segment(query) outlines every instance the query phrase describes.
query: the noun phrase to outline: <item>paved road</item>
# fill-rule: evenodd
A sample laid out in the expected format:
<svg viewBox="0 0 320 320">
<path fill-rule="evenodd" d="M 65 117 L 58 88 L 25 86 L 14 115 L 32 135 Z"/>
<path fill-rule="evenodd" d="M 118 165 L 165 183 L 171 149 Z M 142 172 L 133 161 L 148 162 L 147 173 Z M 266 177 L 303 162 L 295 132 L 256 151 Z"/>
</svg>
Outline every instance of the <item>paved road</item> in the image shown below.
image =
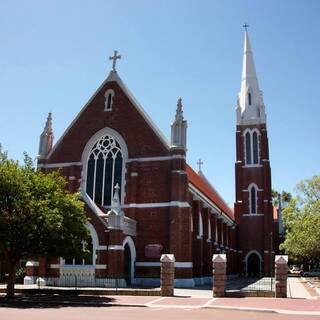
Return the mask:
<svg viewBox="0 0 320 320">
<path fill-rule="evenodd" d="M 90 319 L 99 320 L 113 319 L 122 320 L 132 319 L 147 320 L 167 319 L 174 320 L 178 319 L 183 320 L 195 319 L 200 320 L 204 319 L 225 320 L 231 319 L 244 320 L 282 320 L 286 319 L 295 320 L 319 319 L 318 316 L 287 315 L 262 312 L 254 312 L 209 309 L 194 309 L 186 307 L 177 309 L 173 308 L 159 308 L 129 307 L 69 307 L 36 309 L 32 308 L 28 309 L 0 308 L 0 320 L 45 320 L 86 320 Z"/>
</svg>

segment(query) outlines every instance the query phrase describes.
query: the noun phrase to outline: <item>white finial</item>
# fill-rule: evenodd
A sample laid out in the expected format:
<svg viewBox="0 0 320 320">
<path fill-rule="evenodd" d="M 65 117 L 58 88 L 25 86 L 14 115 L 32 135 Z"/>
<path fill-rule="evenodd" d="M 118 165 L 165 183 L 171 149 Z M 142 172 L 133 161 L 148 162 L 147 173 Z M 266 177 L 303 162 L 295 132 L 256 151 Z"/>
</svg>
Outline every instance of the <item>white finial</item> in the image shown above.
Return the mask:
<svg viewBox="0 0 320 320">
<path fill-rule="evenodd" d="M 47 118 L 47 119 L 44 130 L 45 131 L 48 133 L 51 133 L 52 131 L 52 114 L 53 113 L 49 112 Z"/>
<path fill-rule="evenodd" d="M 118 51 L 116 50 L 114 50 L 114 52 L 113 56 L 111 56 L 110 55 L 109 60 L 113 60 L 112 69 L 114 71 L 116 71 L 116 61 L 119 59 L 121 59 L 121 55 L 118 55 Z"/>
<path fill-rule="evenodd" d="M 186 137 L 187 131 L 186 133 L 187 127 L 187 122 L 188 121 L 184 120 L 183 114 L 182 97 L 178 98 L 176 111 L 175 118 L 174 122 L 171 125 L 171 145 L 174 147 L 178 147 L 186 149 Z"/>
<path fill-rule="evenodd" d="M 182 98 L 180 97 L 179 99 L 178 97 L 177 106 L 175 118 L 177 120 L 183 120 L 183 113 Z"/>
<path fill-rule="evenodd" d="M 41 135 L 40 136 L 39 149 L 39 153 L 38 155 L 39 159 L 42 158 L 46 158 L 46 157 L 52 149 L 54 136 L 53 134 L 52 123 L 52 114 L 53 113 L 49 112 L 45 125 L 44 129 Z"/>
<path fill-rule="evenodd" d="M 120 187 L 118 183 L 117 183 L 114 188 L 114 194 L 111 205 L 111 209 L 115 211 L 119 214 L 121 210 L 121 206 L 119 197 L 119 193 Z"/>
</svg>

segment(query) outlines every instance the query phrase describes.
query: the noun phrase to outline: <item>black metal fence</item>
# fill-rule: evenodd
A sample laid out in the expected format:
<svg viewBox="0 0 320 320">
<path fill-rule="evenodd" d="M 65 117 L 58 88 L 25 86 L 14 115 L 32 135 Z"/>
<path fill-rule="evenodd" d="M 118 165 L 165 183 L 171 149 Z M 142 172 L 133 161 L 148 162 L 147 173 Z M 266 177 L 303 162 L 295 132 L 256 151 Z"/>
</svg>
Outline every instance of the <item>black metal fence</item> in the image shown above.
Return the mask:
<svg viewBox="0 0 320 320">
<path fill-rule="evenodd" d="M 127 283 L 124 279 L 120 278 L 97 278 L 93 276 L 69 275 L 62 275 L 58 278 L 44 278 L 45 281 L 42 285 L 41 281 L 36 281 L 39 288 L 51 286 L 56 287 L 64 287 L 77 289 L 78 288 L 109 288 L 116 289 L 121 288 L 128 287 Z"/>
<path fill-rule="evenodd" d="M 275 292 L 275 279 L 272 277 L 258 277 L 254 278 L 244 277 L 240 277 L 235 279 L 229 280 L 227 282 L 226 290 L 229 291 L 254 292 L 265 291 Z"/>
</svg>

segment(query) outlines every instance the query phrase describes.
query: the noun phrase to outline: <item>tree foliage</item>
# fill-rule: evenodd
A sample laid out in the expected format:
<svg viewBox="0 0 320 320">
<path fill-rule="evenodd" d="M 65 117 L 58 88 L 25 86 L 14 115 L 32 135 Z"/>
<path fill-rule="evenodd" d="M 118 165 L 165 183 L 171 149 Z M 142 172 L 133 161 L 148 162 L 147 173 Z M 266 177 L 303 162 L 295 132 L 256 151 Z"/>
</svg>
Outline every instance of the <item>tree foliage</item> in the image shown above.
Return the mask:
<svg viewBox="0 0 320 320">
<path fill-rule="evenodd" d="M 282 191 L 281 193 L 273 189 L 272 192 L 272 197 L 273 205 L 277 207 L 279 206 L 279 195 L 281 200 L 282 206 L 287 206 L 291 200 L 292 198 L 292 194 L 286 191 Z"/>
<path fill-rule="evenodd" d="M 78 194 L 71 194 L 67 192 L 65 179 L 56 171 L 46 174 L 35 169 L 30 158 L 26 154 L 22 166 L 16 161 L 9 159 L 6 153 L 0 149 L 0 259 L 7 263 L 9 270 L 9 275 L 7 291 L 8 296 L 13 296 L 16 267 L 20 259 L 36 258 L 40 256 L 51 257 L 66 257 L 85 254 L 86 249 L 83 245 L 90 234 L 85 226 L 87 219 L 84 213 L 83 204 L 78 198 Z"/>
<path fill-rule="evenodd" d="M 298 194 L 296 198 L 291 199 L 288 206 L 283 211 L 283 222 L 286 232 L 285 242 L 279 247 L 282 249 L 294 259 L 301 262 L 305 261 L 312 264 L 318 264 L 320 261 L 320 176 L 315 176 L 310 179 L 302 180 L 297 186 L 297 190 Z"/>
</svg>

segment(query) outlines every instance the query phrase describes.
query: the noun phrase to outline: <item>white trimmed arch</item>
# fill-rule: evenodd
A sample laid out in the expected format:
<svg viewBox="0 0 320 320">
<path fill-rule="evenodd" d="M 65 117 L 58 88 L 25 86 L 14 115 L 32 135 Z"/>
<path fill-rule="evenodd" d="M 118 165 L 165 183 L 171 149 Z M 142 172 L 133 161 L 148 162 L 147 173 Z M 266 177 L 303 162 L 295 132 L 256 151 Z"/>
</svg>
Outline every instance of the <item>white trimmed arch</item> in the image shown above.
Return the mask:
<svg viewBox="0 0 320 320">
<path fill-rule="evenodd" d="M 123 241 L 123 247 L 124 249 L 126 244 L 127 244 L 130 250 L 131 258 L 131 273 L 130 277 L 131 279 L 131 283 L 134 282 L 135 267 L 136 257 L 136 250 L 135 245 L 133 240 L 130 236 L 126 236 L 124 240 Z"/>
<path fill-rule="evenodd" d="M 257 214 L 258 212 L 258 186 L 254 183 L 250 183 L 248 187 L 249 199 L 249 214 Z M 252 188 L 254 188 L 255 195 L 255 199 L 252 199 Z M 253 200 L 254 202 L 254 208 L 253 206 Z M 254 209 L 255 206 L 255 210 L 252 209 Z"/>
<path fill-rule="evenodd" d="M 105 106 L 104 111 L 112 111 L 113 103 L 113 99 L 115 94 L 113 90 L 112 89 L 108 89 L 105 93 L 104 95 L 105 99 Z"/>
<path fill-rule="evenodd" d="M 260 131 L 256 128 L 251 129 L 247 128 L 247 129 L 243 131 L 244 147 L 244 156 L 245 164 L 251 166 L 255 166 L 260 164 L 260 135 L 261 135 Z M 256 133 L 257 137 L 256 145 L 257 155 L 257 163 L 254 162 L 254 155 L 255 157 L 254 151 L 254 147 L 255 143 L 254 142 L 254 133 Z M 247 141 L 246 136 L 247 138 L 247 134 L 249 134 L 249 141 Z M 249 156 L 250 156 L 250 161 L 248 161 Z M 249 143 L 249 147 L 248 148 L 247 143 Z M 250 155 L 247 153 L 250 152 Z"/>
<path fill-rule="evenodd" d="M 245 261 L 246 275 L 248 275 L 248 258 L 249 258 L 251 254 L 255 254 L 259 257 L 260 263 L 260 275 L 262 272 L 262 264 L 263 260 L 261 254 L 256 250 L 252 250 L 250 251 L 246 254 Z"/>
<path fill-rule="evenodd" d="M 97 233 L 93 225 L 89 222 L 88 221 L 85 225 L 88 230 L 89 230 L 92 240 L 92 264 L 95 265 L 96 265 L 97 253 L 97 249 L 99 245 L 99 242 Z"/>
<path fill-rule="evenodd" d="M 200 239 L 203 237 L 203 221 L 201 211 L 199 211 L 198 214 L 198 234 L 197 238 Z"/>
<path fill-rule="evenodd" d="M 86 196 L 86 182 L 87 176 L 88 160 L 92 149 L 96 142 L 102 137 L 106 135 L 110 135 L 119 143 L 121 150 L 123 161 L 122 175 L 121 182 L 122 187 L 121 190 L 121 204 L 123 204 L 125 193 L 124 194 L 125 186 L 126 161 L 128 158 L 128 149 L 124 139 L 116 130 L 106 127 L 97 132 L 90 138 L 85 147 L 82 154 L 81 161 L 83 165 L 81 181 L 81 193 Z"/>
</svg>

